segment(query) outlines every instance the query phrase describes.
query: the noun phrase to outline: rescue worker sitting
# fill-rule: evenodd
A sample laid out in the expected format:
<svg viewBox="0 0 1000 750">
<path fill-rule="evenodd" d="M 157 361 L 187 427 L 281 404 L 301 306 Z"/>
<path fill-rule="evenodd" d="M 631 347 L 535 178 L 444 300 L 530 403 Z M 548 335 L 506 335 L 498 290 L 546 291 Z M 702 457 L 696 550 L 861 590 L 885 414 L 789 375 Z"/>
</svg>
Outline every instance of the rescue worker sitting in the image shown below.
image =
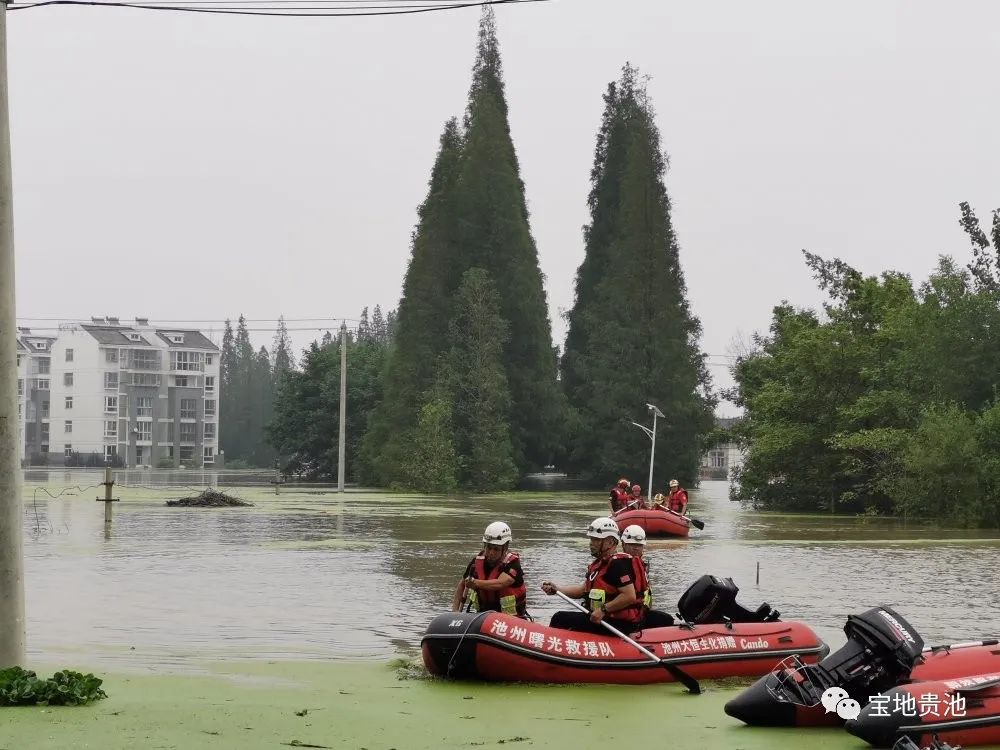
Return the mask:
<svg viewBox="0 0 1000 750">
<path fill-rule="evenodd" d="M 662 493 L 657 493 L 653 498 L 651 509 L 655 509 L 667 511 L 667 506 L 666 499 Z"/>
<path fill-rule="evenodd" d="M 646 544 L 646 535 L 644 529 L 638 525 L 630 525 L 623 530 L 621 536 L 622 547 L 623 551 L 631 556 L 637 582 L 636 587 L 637 593 L 643 604 L 643 613 L 641 623 L 642 629 L 669 626 L 674 624 L 674 618 L 667 613 L 652 609 L 653 599 L 648 575 L 649 563 L 643 558 Z"/>
<path fill-rule="evenodd" d="M 629 483 L 627 479 L 623 478 L 618 481 L 617 485 L 610 490 L 610 502 L 612 514 L 622 510 L 629 501 Z"/>
<path fill-rule="evenodd" d="M 490 610 L 528 619 L 526 608 L 526 587 L 518 553 L 508 551 L 512 536 L 511 528 L 504 522 L 493 522 L 486 527 L 483 537 L 483 549 L 467 566 L 464 576 L 456 588 L 451 611 L 460 611 L 467 600 L 468 611 L 480 612 Z"/>
<path fill-rule="evenodd" d="M 639 630 L 642 613 L 642 601 L 636 596 L 635 573 L 631 557 L 623 552 L 614 552 L 620 539 L 618 526 L 612 518 L 601 517 L 594 520 L 588 528 L 591 554 L 595 559 L 588 567 L 583 583 L 558 586 L 549 581 L 542 582 L 542 590 L 550 596 L 560 592 L 572 598 L 585 597 L 588 613 L 573 611 L 561 611 L 554 614 L 549 622 L 551 627 L 569 630 L 604 634 L 608 631 L 601 625 L 602 620 L 625 633 Z"/>
<path fill-rule="evenodd" d="M 680 486 L 678 480 L 672 479 L 669 484 L 670 488 L 668 499 L 668 509 L 682 515 L 685 514 L 688 501 L 688 495 L 685 489 Z"/>
<path fill-rule="evenodd" d="M 640 485 L 637 484 L 632 486 L 631 493 L 628 497 L 626 508 L 628 510 L 645 509 L 645 500 L 642 496 Z"/>
</svg>

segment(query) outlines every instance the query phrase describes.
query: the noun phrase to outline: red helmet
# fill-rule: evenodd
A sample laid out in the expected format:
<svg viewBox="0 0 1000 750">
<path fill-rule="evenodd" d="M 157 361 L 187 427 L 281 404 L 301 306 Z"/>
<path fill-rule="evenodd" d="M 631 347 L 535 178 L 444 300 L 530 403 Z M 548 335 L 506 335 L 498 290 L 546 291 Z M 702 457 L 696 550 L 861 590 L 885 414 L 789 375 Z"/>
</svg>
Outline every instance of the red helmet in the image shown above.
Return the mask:
<svg viewBox="0 0 1000 750">
<path fill-rule="evenodd" d="M 641 487 L 637 484 L 632 486 L 632 491 L 634 492 L 641 491 Z"/>
</svg>

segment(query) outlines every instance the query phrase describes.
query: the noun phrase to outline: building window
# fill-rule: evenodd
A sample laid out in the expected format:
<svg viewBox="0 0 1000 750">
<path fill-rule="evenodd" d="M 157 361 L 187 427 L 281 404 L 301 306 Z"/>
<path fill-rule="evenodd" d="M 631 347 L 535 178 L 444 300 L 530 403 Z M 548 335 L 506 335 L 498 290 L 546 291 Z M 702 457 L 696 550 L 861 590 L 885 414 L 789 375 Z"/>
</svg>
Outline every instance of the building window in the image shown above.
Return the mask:
<svg viewBox="0 0 1000 750">
<path fill-rule="evenodd" d="M 117 424 L 118 424 L 116 420 L 106 420 L 105 425 L 104 436 L 107 438 L 117 438 Z"/>
<path fill-rule="evenodd" d="M 48 399 L 41 401 L 41 418 L 48 418 L 50 414 L 50 403 Z"/>
<path fill-rule="evenodd" d="M 132 369 L 153 370 L 158 370 L 160 363 L 160 352 L 144 350 L 131 350 L 130 355 Z"/>
<path fill-rule="evenodd" d="M 141 441 L 152 441 L 152 422 L 135 422 L 136 434 L 136 440 Z"/>
<path fill-rule="evenodd" d="M 181 446 L 179 451 L 181 460 L 190 460 L 193 458 L 194 450 L 194 446 Z"/>
<path fill-rule="evenodd" d="M 209 423 L 204 423 L 204 438 L 206 441 L 215 439 L 215 435 L 216 427 L 215 423 L 207 422 Z"/>
<path fill-rule="evenodd" d="M 65 399 L 65 409 L 69 410 L 73 408 L 73 397 L 71 396 L 66 396 Z"/>
<path fill-rule="evenodd" d="M 73 425 L 72 420 L 64 420 L 64 433 L 72 433 L 73 429 Z"/>
<path fill-rule="evenodd" d="M 128 414 L 128 397 L 123 395 L 119 399 L 119 416 L 127 418 Z"/>
<path fill-rule="evenodd" d="M 160 376 L 156 374 L 146 373 L 132 373 L 132 386 L 160 386 Z"/>
<path fill-rule="evenodd" d="M 40 437 L 42 441 L 47 443 L 49 439 L 50 435 L 50 423 L 42 423 L 40 431 Z M 47 452 L 47 450 L 43 452 Z"/>
<path fill-rule="evenodd" d="M 153 417 L 152 397 L 136 397 L 136 415 L 139 419 L 144 417 L 151 418 Z"/>
<path fill-rule="evenodd" d="M 197 423 L 181 423 L 179 426 L 179 443 L 192 443 L 196 441 L 197 437 Z"/>
<path fill-rule="evenodd" d="M 118 349 L 109 349 L 105 351 L 105 359 L 106 363 L 113 364 L 118 363 L 119 359 Z"/>
<path fill-rule="evenodd" d="M 117 389 L 119 385 L 119 372 L 105 372 L 105 389 Z"/>
<path fill-rule="evenodd" d="M 205 463 L 214 463 L 214 447 L 210 446 L 205 446 L 203 455 Z"/>
<path fill-rule="evenodd" d="M 192 371 L 199 371 L 203 369 L 201 353 L 178 351 L 174 351 L 170 353 L 171 363 L 171 370 Z"/>
<path fill-rule="evenodd" d="M 195 419 L 197 414 L 197 399 L 180 399 L 180 419 Z"/>
<path fill-rule="evenodd" d="M 113 414 L 118 412 L 118 396 L 105 396 L 105 413 L 109 413 Z"/>
<path fill-rule="evenodd" d="M 170 337 L 171 342 L 181 344 L 184 342 L 184 338 L 183 334 L 171 334 Z"/>
<path fill-rule="evenodd" d="M 206 393 L 214 392 L 215 386 L 215 376 L 205 376 L 205 389 Z"/>
<path fill-rule="evenodd" d="M 175 386 L 180 387 L 189 387 L 189 376 L 175 376 Z"/>
<path fill-rule="evenodd" d="M 37 358 L 32 361 L 32 374 L 37 374 L 46 375 L 50 374 L 50 358 L 47 357 L 43 358 Z"/>
<path fill-rule="evenodd" d="M 73 452 L 72 448 L 72 444 L 64 444 L 64 454 L 65 458 L 70 458 Z"/>
<path fill-rule="evenodd" d="M 211 366 L 213 363 L 213 355 L 211 354 L 206 354 L 205 357 L 205 364 Z"/>
<path fill-rule="evenodd" d="M 205 414 L 205 418 L 215 416 L 216 410 L 216 401 L 213 399 L 208 399 L 204 401 Z"/>
<path fill-rule="evenodd" d="M 725 453 L 722 451 L 711 451 L 710 456 L 710 464 L 712 468 L 723 468 L 726 466 Z"/>
<path fill-rule="evenodd" d="M 22 356 L 19 353 L 16 357 L 16 363 L 17 367 L 20 367 L 21 365 Z"/>
<path fill-rule="evenodd" d="M 72 372 L 64 373 L 64 386 L 69 387 L 73 386 L 74 380 L 74 376 Z"/>
<path fill-rule="evenodd" d="M 106 445 L 104 450 L 105 456 L 106 461 L 111 461 L 117 454 L 117 445 Z"/>
<path fill-rule="evenodd" d="M 65 362 L 74 362 L 74 350 L 71 348 L 67 348 L 65 351 Z"/>
<path fill-rule="evenodd" d="M 48 378 L 39 378 L 37 379 L 33 379 L 32 384 L 32 388 L 36 390 L 49 390 L 50 386 L 50 382 Z"/>
<path fill-rule="evenodd" d="M 23 396 L 24 394 L 24 380 L 22 379 L 18 379 L 18 396 Z"/>
</svg>

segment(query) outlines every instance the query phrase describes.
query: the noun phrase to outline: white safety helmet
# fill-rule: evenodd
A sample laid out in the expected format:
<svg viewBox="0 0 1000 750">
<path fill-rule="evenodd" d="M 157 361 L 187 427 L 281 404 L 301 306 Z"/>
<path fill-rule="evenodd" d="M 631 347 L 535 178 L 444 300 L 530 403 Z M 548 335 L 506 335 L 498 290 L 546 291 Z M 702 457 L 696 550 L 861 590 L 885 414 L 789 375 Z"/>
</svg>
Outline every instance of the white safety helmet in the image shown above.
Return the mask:
<svg viewBox="0 0 1000 750">
<path fill-rule="evenodd" d="M 497 521 L 490 524 L 486 527 L 482 540 L 485 544 L 502 545 L 510 543 L 512 539 L 512 533 L 510 527 L 505 523 Z"/>
<path fill-rule="evenodd" d="M 646 546 L 646 535 L 644 530 L 641 526 L 633 524 L 625 528 L 621 535 L 621 540 L 622 544 L 634 544 Z"/>
<path fill-rule="evenodd" d="M 587 536 L 593 538 L 606 538 L 610 537 L 618 540 L 620 539 L 619 528 L 616 522 L 612 519 L 608 517 L 601 517 L 594 520 L 588 528 Z"/>
</svg>

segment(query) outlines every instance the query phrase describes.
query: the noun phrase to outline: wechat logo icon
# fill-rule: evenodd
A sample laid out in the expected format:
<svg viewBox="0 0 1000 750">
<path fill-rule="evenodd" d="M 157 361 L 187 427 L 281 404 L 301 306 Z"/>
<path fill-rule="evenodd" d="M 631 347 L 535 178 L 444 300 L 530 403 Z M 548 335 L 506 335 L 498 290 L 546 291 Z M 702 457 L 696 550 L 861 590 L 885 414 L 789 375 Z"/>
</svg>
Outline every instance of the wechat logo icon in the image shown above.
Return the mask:
<svg viewBox="0 0 1000 750">
<path fill-rule="evenodd" d="M 848 693 L 842 687 L 830 687 L 822 694 L 821 701 L 827 713 L 835 712 L 843 721 L 855 719 L 860 715 L 861 707 L 857 701 L 849 697 Z"/>
</svg>

